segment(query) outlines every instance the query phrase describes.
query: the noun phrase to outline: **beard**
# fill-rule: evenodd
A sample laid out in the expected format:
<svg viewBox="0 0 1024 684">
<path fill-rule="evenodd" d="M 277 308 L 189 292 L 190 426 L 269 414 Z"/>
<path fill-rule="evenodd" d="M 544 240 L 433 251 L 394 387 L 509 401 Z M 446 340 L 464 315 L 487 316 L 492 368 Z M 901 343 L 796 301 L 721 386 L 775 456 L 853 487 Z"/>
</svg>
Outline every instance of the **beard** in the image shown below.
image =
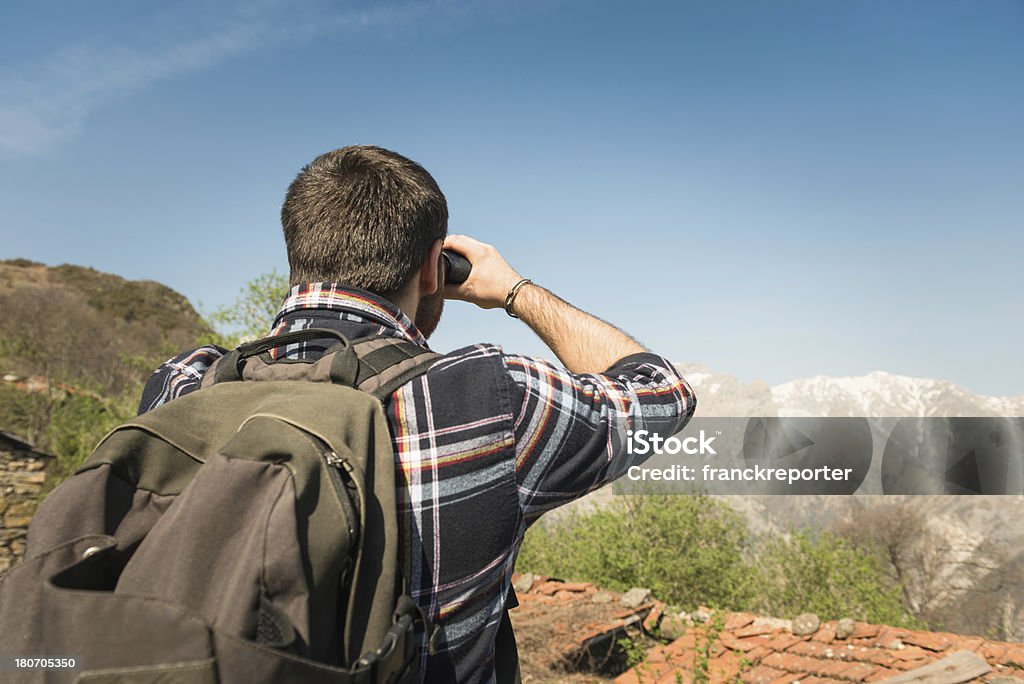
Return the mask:
<svg viewBox="0 0 1024 684">
<path fill-rule="evenodd" d="M 421 298 L 417 310 L 414 323 L 416 327 L 425 338 L 429 339 L 432 334 L 436 329 L 441 318 L 444 304 L 444 296 L 443 287 L 439 287 L 435 293 Z"/>
</svg>

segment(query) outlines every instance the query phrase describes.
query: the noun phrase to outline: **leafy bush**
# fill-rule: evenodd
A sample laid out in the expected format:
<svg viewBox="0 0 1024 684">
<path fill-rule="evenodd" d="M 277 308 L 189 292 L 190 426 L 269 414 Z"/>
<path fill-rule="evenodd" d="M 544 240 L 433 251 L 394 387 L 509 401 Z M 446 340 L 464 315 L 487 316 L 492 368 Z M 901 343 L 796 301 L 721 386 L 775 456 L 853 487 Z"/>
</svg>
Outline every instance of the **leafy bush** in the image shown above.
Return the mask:
<svg viewBox="0 0 1024 684">
<path fill-rule="evenodd" d="M 824 620 L 849 617 L 869 622 L 911 627 L 921 626 L 907 612 L 903 604 L 899 586 L 888 580 L 885 569 L 876 554 L 868 553 L 829 533 L 811 534 L 807 532 L 798 532 L 787 537 L 774 535 L 765 541 L 758 555 L 758 569 L 762 584 L 760 598 L 753 606 L 761 612 L 790 617 L 805 612 L 813 612 Z"/>
<path fill-rule="evenodd" d="M 106 433 L 115 426 L 134 416 L 138 398 L 137 392 L 127 392 L 113 399 L 105 399 L 89 394 L 66 394 L 57 390 L 51 394 L 27 392 L 0 384 L 0 414 L 3 418 L 3 428 L 25 437 L 40 451 L 56 456 L 55 468 L 51 472 L 48 484 L 53 487 L 75 471 L 88 456 Z"/>
<path fill-rule="evenodd" d="M 634 586 L 649 587 L 660 600 L 689 609 L 701 604 L 731 610 L 744 610 L 788 618 L 811 611 L 825 620 L 846 617 L 901 626 L 920 627 L 902 606 L 900 589 L 888 577 L 876 555 L 858 549 L 835 535 L 798 533 L 789 536 L 773 535 L 754 541 L 740 516 L 721 500 L 702 496 L 648 496 L 621 497 L 611 506 L 549 522 L 540 522 L 528 531 L 517 562 L 517 570 L 569 579 L 591 581 L 619 592 Z"/>
<path fill-rule="evenodd" d="M 538 523 L 528 532 L 519 556 L 519 570 L 567 578 L 585 579 L 615 590 L 624 590 L 634 586 L 648 587 L 663 601 L 694 609 L 698 604 L 725 607 L 745 605 L 754 598 L 754 571 L 744 558 L 749 546 L 749 537 L 739 516 L 725 504 L 705 496 L 650 496 L 623 496 L 608 507 L 552 523 Z"/>
<path fill-rule="evenodd" d="M 133 393 L 127 393 L 113 400 L 101 401 L 89 396 L 69 396 L 59 402 L 52 411 L 44 442 L 48 451 L 57 457 L 56 468 L 51 479 L 56 483 L 69 476 L 84 462 L 107 432 L 135 415 L 138 397 Z"/>
</svg>

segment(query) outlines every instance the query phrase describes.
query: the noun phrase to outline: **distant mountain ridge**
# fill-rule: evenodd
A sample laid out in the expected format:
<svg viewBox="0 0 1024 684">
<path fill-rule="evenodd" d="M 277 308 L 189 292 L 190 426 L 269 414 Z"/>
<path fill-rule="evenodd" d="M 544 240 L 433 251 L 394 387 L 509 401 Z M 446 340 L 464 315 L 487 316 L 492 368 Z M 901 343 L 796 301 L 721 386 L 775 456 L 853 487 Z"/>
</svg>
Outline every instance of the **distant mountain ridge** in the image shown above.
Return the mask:
<svg viewBox="0 0 1024 684">
<path fill-rule="evenodd" d="M 864 376 L 842 377 L 820 375 L 783 383 L 772 387 L 763 382 L 743 383 L 732 375 L 712 372 L 705 367 L 694 364 L 676 364 L 697 392 L 698 402 L 697 416 L 706 417 L 751 417 L 756 416 L 807 417 L 957 417 L 980 416 L 1024 416 L 1024 395 L 1013 397 L 994 397 L 978 394 L 949 381 L 910 377 L 877 371 Z"/>
<path fill-rule="evenodd" d="M 1013 397 L 994 397 L 977 394 L 949 381 L 910 377 L 877 371 L 861 377 L 831 377 L 822 375 L 780 384 L 771 389 L 772 399 L 779 408 L 779 416 L 854 416 L 877 417 L 951 417 L 974 416 L 1024 416 L 1024 395 Z"/>
</svg>

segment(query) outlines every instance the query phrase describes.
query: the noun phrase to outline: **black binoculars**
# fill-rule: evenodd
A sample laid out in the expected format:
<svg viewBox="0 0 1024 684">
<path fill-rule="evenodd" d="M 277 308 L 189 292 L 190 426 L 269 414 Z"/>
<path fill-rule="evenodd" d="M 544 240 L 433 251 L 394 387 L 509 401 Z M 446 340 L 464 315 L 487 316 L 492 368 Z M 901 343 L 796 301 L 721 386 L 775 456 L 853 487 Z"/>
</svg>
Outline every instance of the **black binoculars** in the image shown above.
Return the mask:
<svg viewBox="0 0 1024 684">
<path fill-rule="evenodd" d="M 458 284 L 465 282 L 471 271 L 472 265 L 467 259 L 460 254 L 451 250 L 444 249 L 441 256 L 444 262 L 445 276 L 445 283 Z"/>
</svg>

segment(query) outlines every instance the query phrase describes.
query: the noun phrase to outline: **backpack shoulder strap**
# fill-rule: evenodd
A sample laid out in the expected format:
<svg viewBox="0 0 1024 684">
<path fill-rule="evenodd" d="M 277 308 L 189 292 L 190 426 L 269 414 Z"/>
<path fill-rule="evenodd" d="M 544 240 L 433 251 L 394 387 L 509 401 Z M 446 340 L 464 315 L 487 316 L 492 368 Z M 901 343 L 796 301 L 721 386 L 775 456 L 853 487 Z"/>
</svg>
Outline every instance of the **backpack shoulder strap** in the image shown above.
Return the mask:
<svg viewBox="0 0 1024 684">
<path fill-rule="evenodd" d="M 240 380 L 297 380 L 317 382 L 329 382 L 354 387 L 371 394 L 384 404 L 396 389 L 425 372 L 441 356 L 410 341 L 392 337 L 372 337 L 362 338 L 351 342 L 337 331 L 325 329 L 306 329 L 269 337 L 244 344 L 217 360 L 205 373 L 200 387 Z M 268 354 L 271 349 L 298 342 L 322 341 L 331 339 L 339 340 L 315 361 L 275 360 Z"/>
<path fill-rule="evenodd" d="M 423 374 L 442 355 L 430 351 L 412 342 L 395 338 L 376 337 L 357 340 L 352 345 L 359 362 L 355 383 L 356 388 L 370 393 L 382 402 L 386 402 L 392 393 L 407 382 Z"/>
</svg>

